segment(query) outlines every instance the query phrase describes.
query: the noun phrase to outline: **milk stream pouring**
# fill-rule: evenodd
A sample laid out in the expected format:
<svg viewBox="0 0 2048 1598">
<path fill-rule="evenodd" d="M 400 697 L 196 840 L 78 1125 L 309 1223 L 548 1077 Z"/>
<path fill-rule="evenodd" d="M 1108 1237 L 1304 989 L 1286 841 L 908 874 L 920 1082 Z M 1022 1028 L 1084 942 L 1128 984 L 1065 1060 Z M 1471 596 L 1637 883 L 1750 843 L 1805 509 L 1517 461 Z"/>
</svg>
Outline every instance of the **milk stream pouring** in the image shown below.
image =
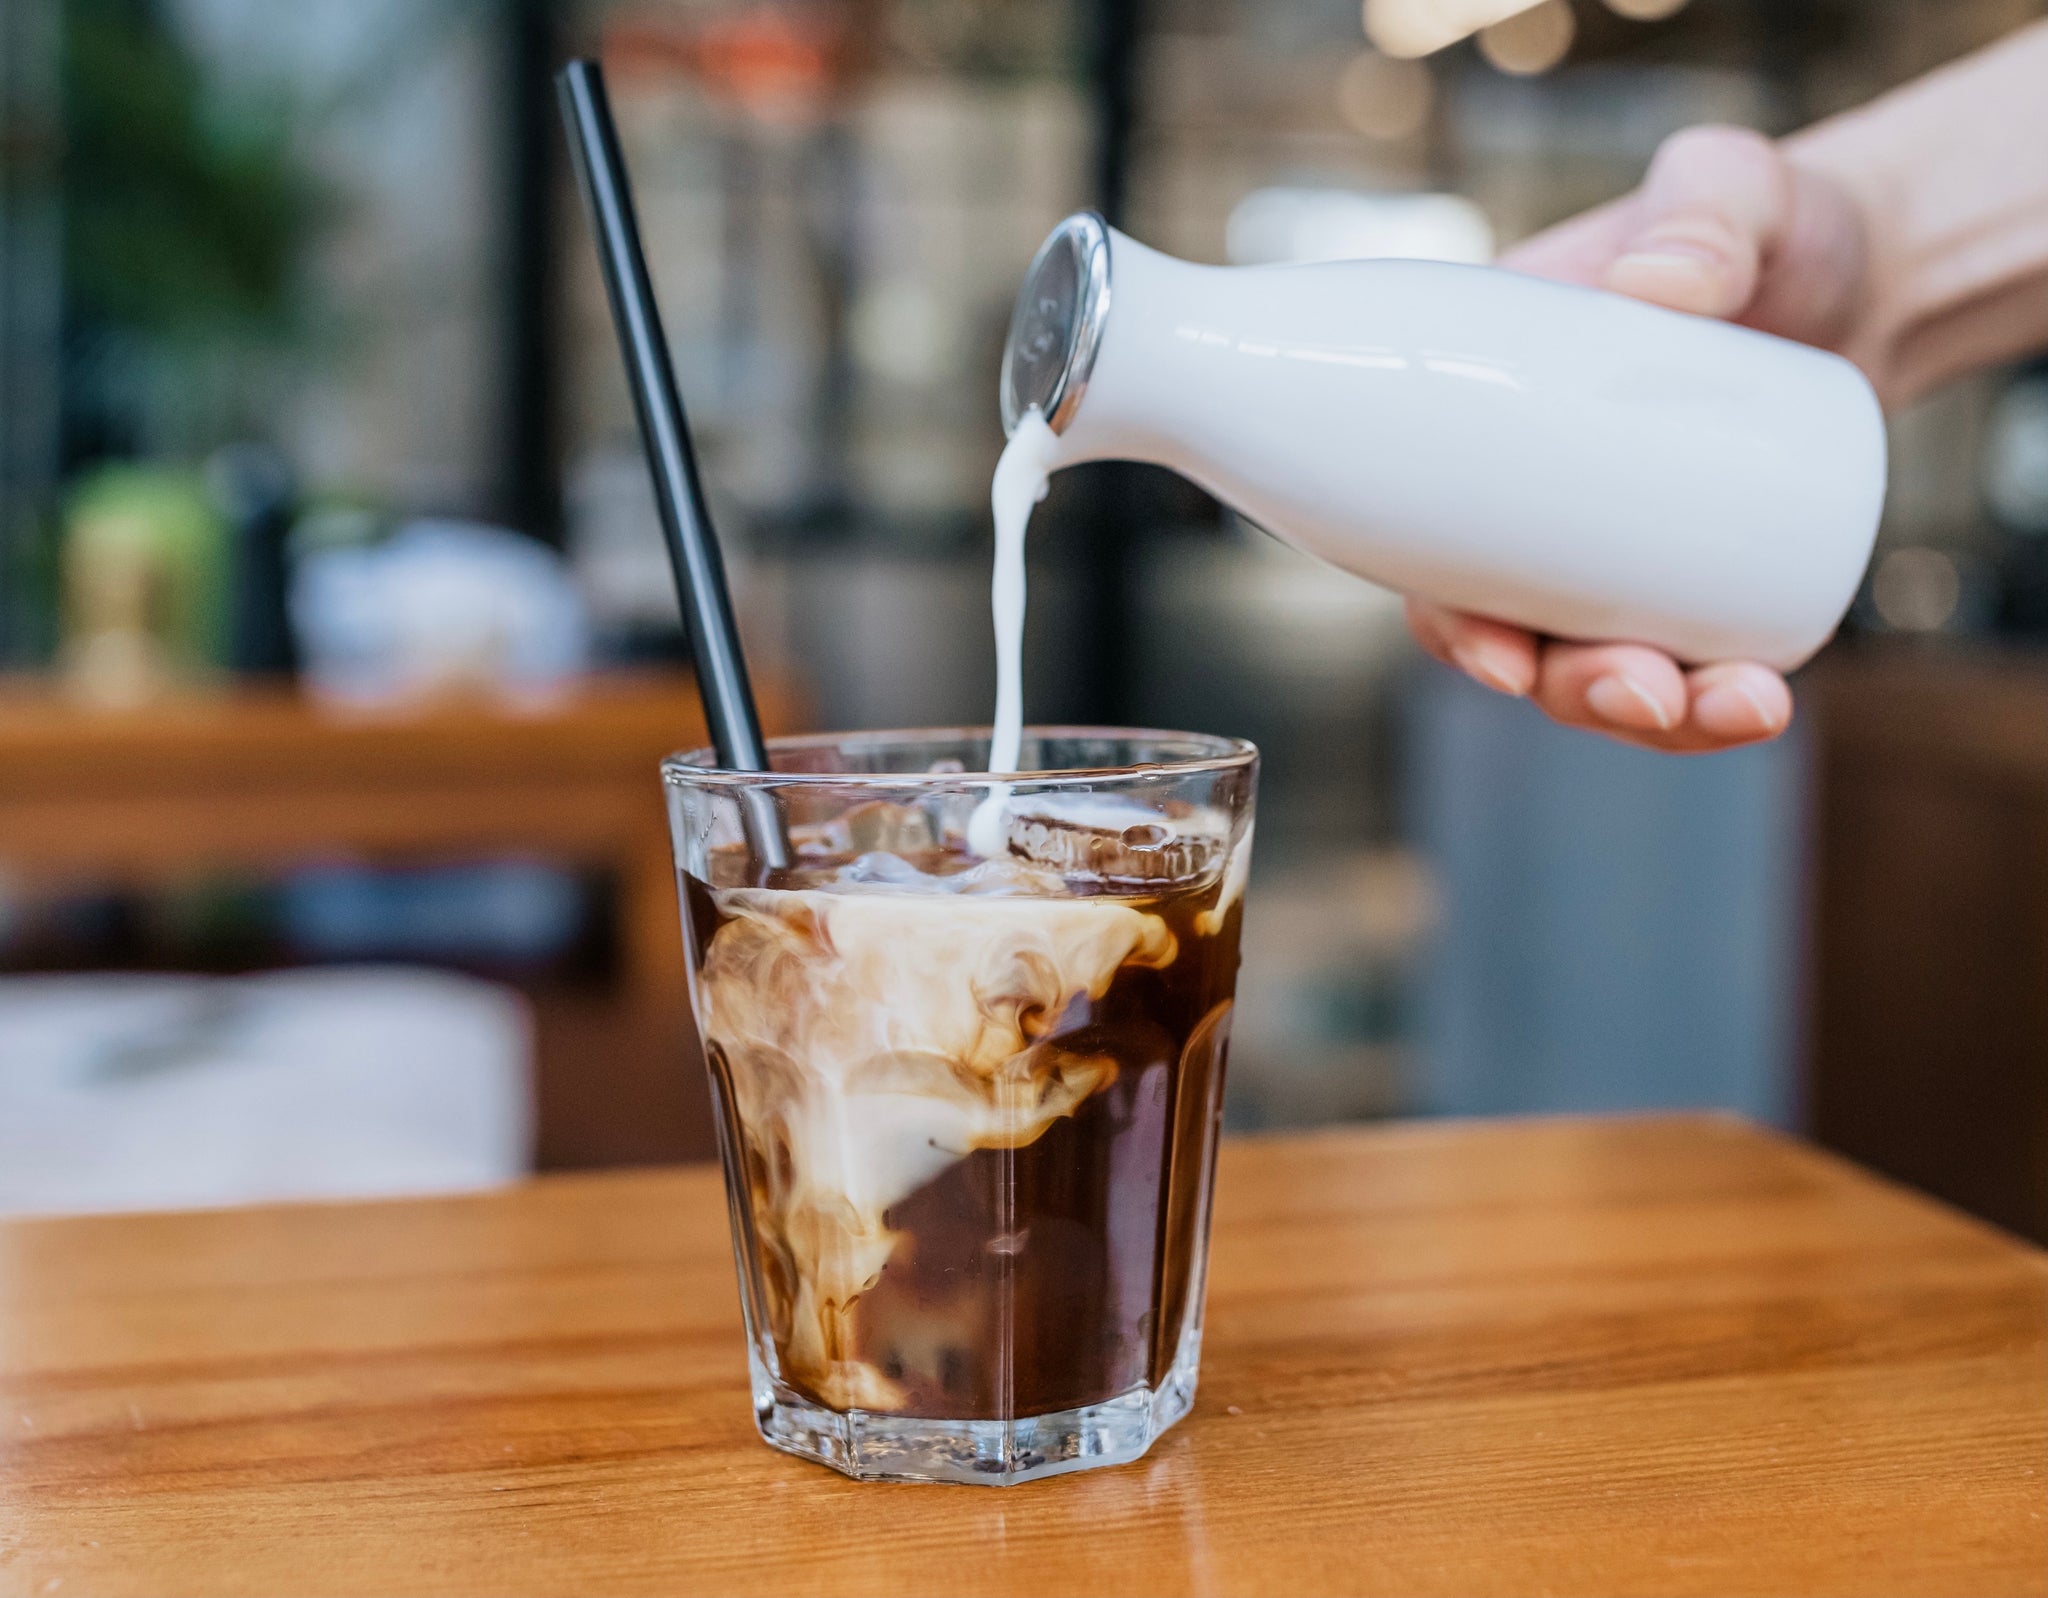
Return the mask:
<svg viewBox="0 0 2048 1598">
<path fill-rule="evenodd" d="M 1568 638 L 1648 643 L 1691 663 L 1742 658 L 1789 670 L 1818 650 L 1842 619 L 1870 555 L 1884 499 L 1886 444 L 1879 404 L 1860 372 L 1839 357 L 1745 329 L 1495 269 L 1393 259 L 1237 269 L 1198 266 L 1156 253 L 1083 212 L 1062 222 L 1035 256 L 1020 295 L 1001 372 L 1002 419 L 1009 434 L 1035 409 L 1050 427 L 1049 468 L 1114 457 L 1170 466 L 1279 538 L 1346 570 L 1402 592 Z"/>
</svg>

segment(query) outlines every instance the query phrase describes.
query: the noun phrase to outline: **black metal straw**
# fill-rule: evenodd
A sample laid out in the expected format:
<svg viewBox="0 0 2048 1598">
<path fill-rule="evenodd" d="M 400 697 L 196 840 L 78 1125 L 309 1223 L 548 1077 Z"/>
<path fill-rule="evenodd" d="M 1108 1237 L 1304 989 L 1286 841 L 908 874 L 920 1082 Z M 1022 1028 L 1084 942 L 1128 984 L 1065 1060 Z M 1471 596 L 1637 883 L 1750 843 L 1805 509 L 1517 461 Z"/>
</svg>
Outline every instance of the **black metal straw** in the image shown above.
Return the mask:
<svg viewBox="0 0 2048 1598">
<path fill-rule="evenodd" d="M 652 477 L 710 736 L 721 765 L 736 771 L 765 771 L 770 768 L 740 643 L 716 534 L 706 505 L 687 423 L 639 236 L 628 178 L 599 63 L 575 59 L 559 72 L 557 83 L 574 163 L 596 236 L 603 274 Z M 754 846 L 764 865 L 777 870 L 789 864 L 789 846 L 771 795 L 751 789 L 759 798 L 750 811 Z"/>
</svg>

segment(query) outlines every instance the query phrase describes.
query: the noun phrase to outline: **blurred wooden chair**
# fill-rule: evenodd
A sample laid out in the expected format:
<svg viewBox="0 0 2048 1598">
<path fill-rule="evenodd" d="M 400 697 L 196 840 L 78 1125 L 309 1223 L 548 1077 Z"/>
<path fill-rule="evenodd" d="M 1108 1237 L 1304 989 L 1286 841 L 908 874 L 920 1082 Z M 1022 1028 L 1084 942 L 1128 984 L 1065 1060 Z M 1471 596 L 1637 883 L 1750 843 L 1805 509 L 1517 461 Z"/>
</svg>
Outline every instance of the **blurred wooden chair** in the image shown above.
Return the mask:
<svg viewBox="0 0 2048 1598">
<path fill-rule="evenodd" d="M 528 708 L 479 699 L 376 711 L 338 711 L 279 687 L 244 687 L 184 696 L 125 711 L 86 710 L 34 683 L 0 687 L 0 871 L 29 888 L 79 882 L 146 889 L 212 870 L 259 873 L 335 856 L 382 866 L 529 855 L 608 875 L 614 976 L 605 990 L 536 992 L 539 1163 L 550 1168 L 707 1157 L 715 1150 L 707 1092 L 690 1033 L 673 867 L 656 767 L 664 754 L 704 742 L 704 723 L 688 676 L 596 676 L 556 702 Z M 771 732 L 790 728 L 796 699 L 784 684 L 759 683 L 763 720 Z"/>
<path fill-rule="evenodd" d="M 1811 1038 L 1806 1127 L 1820 1142 L 2038 1241 L 2048 1242 L 2048 651 L 1876 643 L 1829 653 L 1800 686 L 1819 756 L 1815 819 Z"/>
</svg>

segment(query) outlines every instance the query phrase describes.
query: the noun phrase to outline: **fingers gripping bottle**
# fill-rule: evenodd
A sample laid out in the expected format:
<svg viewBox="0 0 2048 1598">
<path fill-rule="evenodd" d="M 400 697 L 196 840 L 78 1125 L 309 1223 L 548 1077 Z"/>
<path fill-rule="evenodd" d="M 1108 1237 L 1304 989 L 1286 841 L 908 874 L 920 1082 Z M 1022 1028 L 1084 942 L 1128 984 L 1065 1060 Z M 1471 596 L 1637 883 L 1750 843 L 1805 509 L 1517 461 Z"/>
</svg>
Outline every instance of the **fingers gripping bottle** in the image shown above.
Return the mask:
<svg viewBox="0 0 2048 1598">
<path fill-rule="evenodd" d="M 1198 266 L 1150 250 L 1084 212 L 1059 224 L 1032 261 L 1013 318 L 1000 384 L 1006 432 L 1037 407 L 1058 437 L 1055 467 L 1099 459 L 1141 460 L 1174 468 L 1280 539 L 1360 576 L 1415 596 L 1567 638 L 1648 643 L 1689 662 L 1750 658 L 1786 670 L 1810 657 L 1840 624 L 1870 556 L 1886 492 L 1886 441 L 1880 406 L 1861 372 L 1840 357 L 1736 326 L 1495 269 L 1396 259 L 1240 268 Z"/>
</svg>

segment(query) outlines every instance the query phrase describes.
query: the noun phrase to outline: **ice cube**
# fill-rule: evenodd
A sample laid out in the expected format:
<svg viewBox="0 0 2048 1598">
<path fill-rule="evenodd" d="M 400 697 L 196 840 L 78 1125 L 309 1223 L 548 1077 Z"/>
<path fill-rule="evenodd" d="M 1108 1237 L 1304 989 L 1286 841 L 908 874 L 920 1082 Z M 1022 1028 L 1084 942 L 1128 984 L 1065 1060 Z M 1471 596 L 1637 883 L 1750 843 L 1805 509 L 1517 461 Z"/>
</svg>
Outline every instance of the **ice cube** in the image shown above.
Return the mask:
<svg viewBox="0 0 2048 1598">
<path fill-rule="evenodd" d="M 1008 845 L 1011 857 L 1071 879 L 1095 880 L 1106 884 L 1188 885 L 1213 873 L 1221 864 L 1226 838 L 1198 824 L 1201 818 L 1171 818 L 1135 805 L 1083 796 L 1064 796 L 1053 804 L 1035 796 L 1009 818 Z"/>
<path fill-rule="evenodd" d="M 1063 878 L 1015 859 L 984 860 L 964 869 L 937 873 L 926 872 L 908 860 L 880 851 L 871 851 L 834 871 L 828 885 L 837 890 L 888 891 L 952 896 L 1021 894 L 1039 896 L 1059 896 L 1064 888 Z"/>
<path fill-rule="evenodd" d="M 869 850 L 836 872 L 836 881 L 842 885 L 883 886 L 915 891 L 947 892 L 944 879 L 925 872 L 899 856 L 879 850 Z"/>
<path fill-rule="evenodd" d="M 847 811 L 842 818 L 851 850 L 862 855 L 878 851 L 894 853 L 917 853 L 933 849 L 938 843 L 930 816 L 922 809 L 877 800 L 859 805 Z"/>
</svg>

